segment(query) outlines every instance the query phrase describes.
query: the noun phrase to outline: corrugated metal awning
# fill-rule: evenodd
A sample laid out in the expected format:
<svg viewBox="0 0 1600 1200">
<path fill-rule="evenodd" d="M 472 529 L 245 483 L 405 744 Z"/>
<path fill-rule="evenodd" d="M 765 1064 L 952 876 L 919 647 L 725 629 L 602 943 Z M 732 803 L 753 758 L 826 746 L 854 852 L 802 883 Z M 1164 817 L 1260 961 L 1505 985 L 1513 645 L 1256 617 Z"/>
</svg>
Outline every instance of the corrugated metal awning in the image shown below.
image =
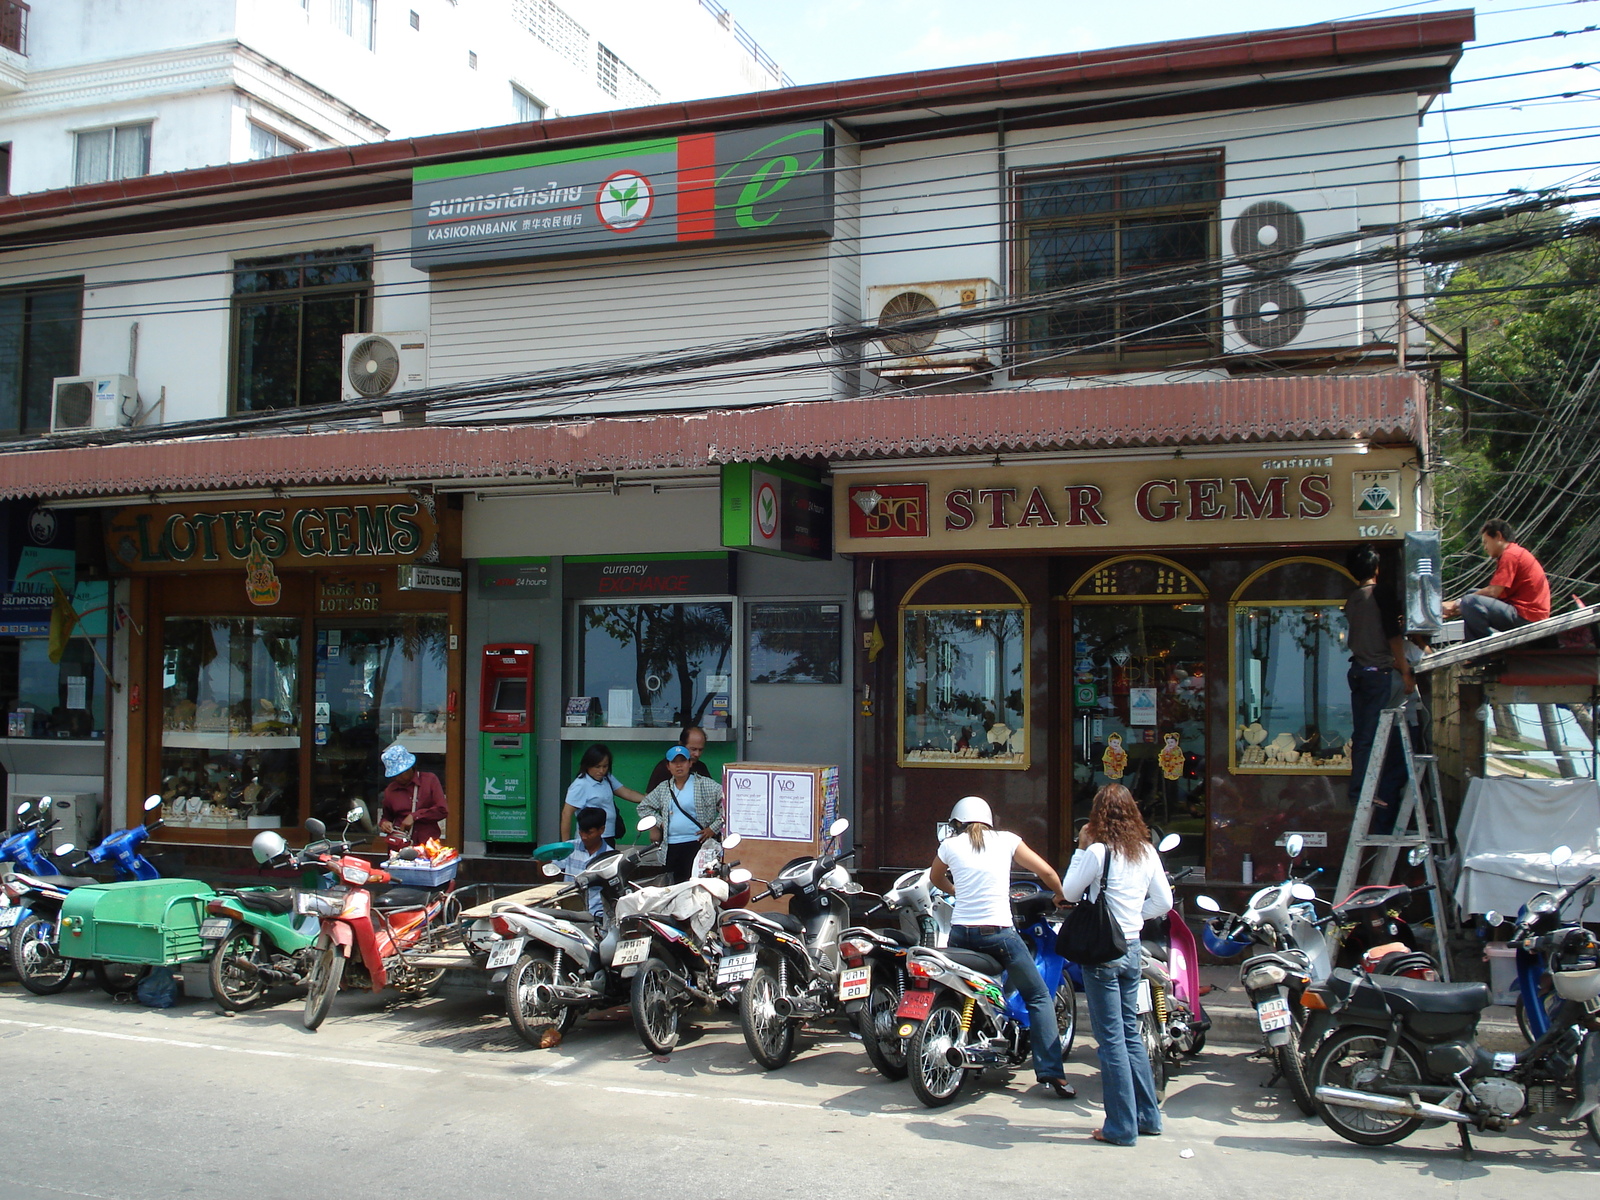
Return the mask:
<svg viewBox="0 0 1600 1200">
<path fill-rule="evenodd" d="M 1287 377 L 1125 386 L 1093 386 L 935 395 L 900 395 L 478 428 L 439 426 L 185 439 L 0 454 L 0 498 L 116 497 L 231 488 L 417 483 L 438 485 L 485 484 L 592 473 L 701 468 L 727 462 L 773 459 L 849 459 L 1343 439 L 1422 443 L 1424 406 L 1423 379 L 1412 373 Z"/>
</svg>

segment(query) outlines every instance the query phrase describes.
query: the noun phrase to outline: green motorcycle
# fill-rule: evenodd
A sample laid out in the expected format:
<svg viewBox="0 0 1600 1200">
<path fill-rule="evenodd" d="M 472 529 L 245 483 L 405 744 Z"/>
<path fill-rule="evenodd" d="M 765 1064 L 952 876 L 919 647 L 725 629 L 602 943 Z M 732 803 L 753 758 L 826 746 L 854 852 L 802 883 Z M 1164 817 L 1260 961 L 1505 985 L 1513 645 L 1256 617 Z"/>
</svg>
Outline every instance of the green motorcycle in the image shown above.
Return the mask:
<svg viewBox="0 0 1600 1200">
<path fill-rule="evenodd" d="M 213 996 L 223 1011 L 240 1012 L 258 1005 L 273 986 L 297 986 L 305 984 L 315 961 L 314 949 L 322 927 L 318 915 L 295 912 L 296 889 L 246 888 L 218 892 L 207 904 L 207 917 L 200 927 L 200 937 L 213 947 L 209 960 L 209 978 Z M 261 831 L 252 842 L 252 854 L 263 866 L 289 854 L 285 840 L 274 831 Z"/>
</svg>

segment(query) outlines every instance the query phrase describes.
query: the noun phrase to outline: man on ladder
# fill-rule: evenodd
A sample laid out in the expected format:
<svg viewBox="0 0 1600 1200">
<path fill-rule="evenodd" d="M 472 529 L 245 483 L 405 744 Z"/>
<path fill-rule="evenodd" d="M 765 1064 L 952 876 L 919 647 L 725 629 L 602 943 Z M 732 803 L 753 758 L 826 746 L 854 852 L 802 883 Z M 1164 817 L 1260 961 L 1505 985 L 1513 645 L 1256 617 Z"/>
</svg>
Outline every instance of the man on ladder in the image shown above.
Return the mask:
<svg viewBox="0 0 1600 1200">
<path fill-rule="evenodd" d="M 1380 585 L 1380 555 L 1373 543 L 1363 543 L 1352 550 L 1346 564 L 1359 584 L 1344 603 L 1351 663 L 1348 674 L 1354 719 L 1348 796 L 1353 810 L 1357 806 L 1383 709 L 1397 706 L 1416 689 L 1405 651 L 1403 609 L 1392 585 Z M 1394 728 L 1384 753 L 1369 833 L 1386 834 L 1393 832 L 1408 774 L 1405 758 L 1399 746 L 1399 730 Z"/>
</svg>

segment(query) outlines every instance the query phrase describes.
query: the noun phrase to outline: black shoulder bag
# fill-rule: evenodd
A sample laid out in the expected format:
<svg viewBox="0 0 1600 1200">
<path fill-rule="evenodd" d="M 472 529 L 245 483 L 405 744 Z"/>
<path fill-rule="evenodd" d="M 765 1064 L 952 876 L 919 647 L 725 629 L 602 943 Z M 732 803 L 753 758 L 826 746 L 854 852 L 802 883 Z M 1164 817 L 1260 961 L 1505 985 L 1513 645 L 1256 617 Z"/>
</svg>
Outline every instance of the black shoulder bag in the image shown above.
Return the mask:
<svg viewBox="0 0 1600 1200">
<path fill-rule="evenodd" d="M 1107 894 L 1112 848 L 1107 844 L 1104 867 L 1097 896 L 1092 902 L 1081 897 L 1064 921 L 1057 934 L 1056 949 L 1061 956 L 1082 966 L 1099 966 L 1122 957 L 1128 951 L 1125 935 L 1110 911 Z M 1089 893 L 1086 887 L 1084 897 Z"/>
</svg>

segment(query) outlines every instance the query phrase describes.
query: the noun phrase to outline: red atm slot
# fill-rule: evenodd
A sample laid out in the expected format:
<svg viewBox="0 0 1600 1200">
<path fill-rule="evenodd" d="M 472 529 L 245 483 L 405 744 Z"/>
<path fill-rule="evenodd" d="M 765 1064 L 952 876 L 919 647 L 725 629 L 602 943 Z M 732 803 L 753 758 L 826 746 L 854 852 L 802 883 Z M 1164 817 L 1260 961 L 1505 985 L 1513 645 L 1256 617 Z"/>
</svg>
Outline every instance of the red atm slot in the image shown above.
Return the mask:
<svg viewBox="0 0 1600 1200">
<path fill-rule="evenodd" d="M 486 733 L 530 733 L 532 725 L 535 648 L 533 644 L 496 644 L 484 646 L 482 653 L 480 696 L 480 731 Z"/>
</svg>

